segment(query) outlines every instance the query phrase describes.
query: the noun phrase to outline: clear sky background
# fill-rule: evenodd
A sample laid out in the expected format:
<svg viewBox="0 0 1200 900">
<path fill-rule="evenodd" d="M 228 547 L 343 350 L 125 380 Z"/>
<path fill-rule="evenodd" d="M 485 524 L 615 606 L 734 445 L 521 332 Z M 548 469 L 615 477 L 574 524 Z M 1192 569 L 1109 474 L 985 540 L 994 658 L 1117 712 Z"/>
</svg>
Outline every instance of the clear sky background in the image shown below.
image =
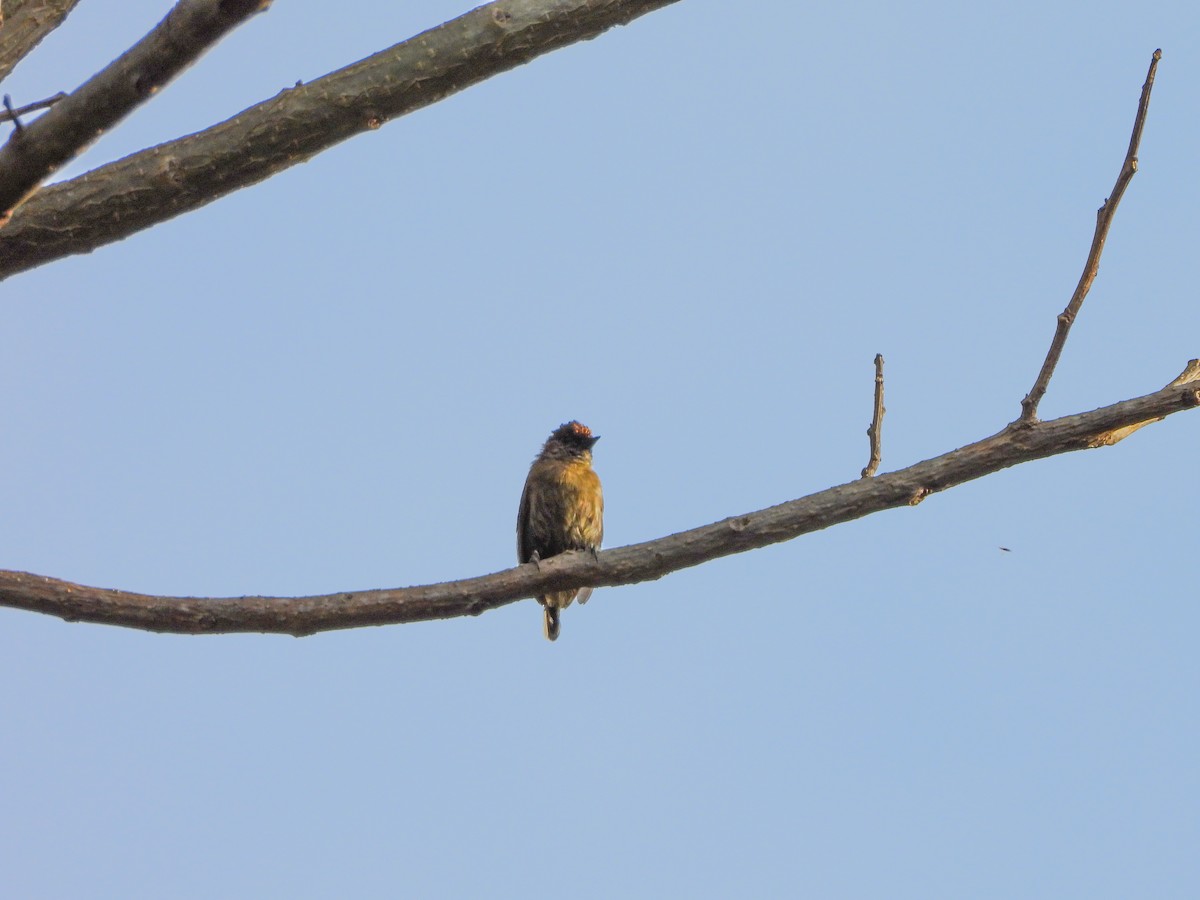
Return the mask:
<svg viewBox="0 0 1200 900">
<path fill-rule="evenodd" d="M 854 480 L 865 462 L 875 352 L 888 360 L 883 470 L 902 467 L 992 433 L 1017 416 L 1084 261 L 1097 210 L 1117 177 L 1151 51 L 1164 48 L 1137 174 L 1118 214 L 1099 275 L 1041 411 L 1051 418 L 1157 390 L 1200 353 L 1195 267 L 1200 203 L 1200 15 L 1194 3 L 829 4 L 684 2 L 495 78 L 162 227 L 1 284 L 0 565 L 100 586 L 174 595 L 306 594 L 419 584 L 487 573 L 513 565 L 516 505 L 529 462 L 554 426 L 577 417 L 603 436 L 595 460 L 606 489 L 608 547 L 645 540 Z M 1183 413 L 1112 448 L 1027 464 L 899 510 L 627 588 L 599 590 L 548 644 L 533 600 L 475 618 L 309 636 L 158 636 L 0 609 L 0 887 L 9 898 L 416 897 L 1197 897 L 1200 794 L 1195 523 L 1200 415 Z M 196 129 L 468 10 L 460 1 L 328 3 L 291 0 L 246 24 L 71 167 L 66 176 Z M 169 2 L 88 0 L 2 86 L 20 103 L 75 86 L 158 22 Z"/>
</svg>

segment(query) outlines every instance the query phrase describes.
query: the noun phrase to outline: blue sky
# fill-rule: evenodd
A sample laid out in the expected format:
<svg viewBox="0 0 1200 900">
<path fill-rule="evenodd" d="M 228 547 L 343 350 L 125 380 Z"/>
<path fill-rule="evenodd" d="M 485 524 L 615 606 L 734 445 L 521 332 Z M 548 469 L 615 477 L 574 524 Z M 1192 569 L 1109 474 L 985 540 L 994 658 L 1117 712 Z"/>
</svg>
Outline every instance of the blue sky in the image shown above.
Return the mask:
<svg viewBox="0 0 1200 900">
<path fill-rule="evenodd" d="M 8 437 L 0 445 L 0 566 L 109 587 L 177 595 L 304 594 L 424 583 L 492 572 L 513 564 L 516 507 L 527 466 L 551 428 L 576 417 L 597 431 L 608 547 L 644 540 L 853 480 L 866 461 L 874 353 L 888 360 L 883 470 L 901 467 L 994 432 L 1017 415 L 1083 264 L 1097 209 L 1116 178 L 1151 51 L 1164 48 L 1138 173 L 1118 213 L 1099 275 L 1041 410 L 1051 418 L 1159 389 L 1200 352 L 1195 283 L 1200 20 L 1193 3 L 917 4 L 683 3 L 530 63 L 159 228 L 0 284 L 0 395 Z M 1195 556 L 1197 414 L 1179 414 L 1113 448 L 1032 463 L 879 516 L 630 587 L 600 590 L 547 644 L 532 600 L 472 619 L 288 638 L 158 636 L 0 610 L 0 883 L 21 898 L 445 896 L 1193 897 L 1200 886 Z M 337 17 L 313 0 L 293 0 L 248 23 L 70 167 L 68 175 L 195 129 L 467 11 L 452 2 L 364 3 Z M 157 22 L 169 3 L 128 0 L 120 9 L 87 1 L 3 85 L 21 103 L 75 86 Z"/>
</svg>

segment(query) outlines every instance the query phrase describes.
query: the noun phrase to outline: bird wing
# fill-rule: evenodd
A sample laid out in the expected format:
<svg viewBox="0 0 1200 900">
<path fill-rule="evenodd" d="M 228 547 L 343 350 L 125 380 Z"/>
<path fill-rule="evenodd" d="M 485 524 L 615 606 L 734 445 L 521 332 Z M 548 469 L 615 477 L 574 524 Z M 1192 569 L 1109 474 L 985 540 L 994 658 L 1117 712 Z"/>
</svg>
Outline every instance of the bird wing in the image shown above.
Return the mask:
<svg viewBox="0 0 1200 900">
<path fill-rule="evenodd" d="M 517 533 L 517 549 L 519 563 L 529 562 L 532 551 L 531 537 L 529 533 L 530 523 L 529 508 L 530 496 L 530 479 L 527 477 L 521 496 L 516 529 Z"/>
</svg>

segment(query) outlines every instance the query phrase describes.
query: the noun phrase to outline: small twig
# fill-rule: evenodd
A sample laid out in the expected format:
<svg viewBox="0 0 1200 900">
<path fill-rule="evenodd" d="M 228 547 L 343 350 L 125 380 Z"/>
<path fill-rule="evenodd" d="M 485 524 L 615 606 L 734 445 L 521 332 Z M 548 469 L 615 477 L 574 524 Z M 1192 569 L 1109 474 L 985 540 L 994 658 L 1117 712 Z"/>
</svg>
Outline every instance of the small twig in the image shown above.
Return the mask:
<svg viewBox="0 0 1200 900">
<path fill-rule="evenodd" d="M 3 97 L 3 104 L 6 110 L 5 118 L 12 121 L 17 134 L 23 133 L 24 127 L 19 118 L 19 111 L 13 108 L 10 95 L 6 94 Z"/>
<path fill-rule="evenodd" d="M 9 95 L 4 95 L 5 112 L 0 113 L 0 122 L 12 121 L 18 129 L 25 127 L 19 122 L 18 116 L 50 107 L 57 102 L 67 96 L 65 92 L 59 92 L 53 96 L 15 109 L 12 107 Z"/>
<path fill-rule="evenodd" d="M 1082 275 L 1067 307 L 1058 317 L 1056 330 L 1051 346 L 1033 387 L 1021 402 L 1022 412 L 1019 421 L 1027 423 L 1036 420 L 1037 409 L 1060 358 L 1070 329 L 1096 277 L 1100 259 L 1116 209 L 1127 187 L 1138 168 L 1137 154 L 1146 118 L 1157 66 L 1162 54 L 1160 49 L 1154 52 L 1142 90 L 1128 150 L 1112 193 L 1097 212 L 1097 221 L 1092 243 Z"/>
<path fill-rule="evenodd" d="M 881 462 L 881 430 L 882 422 L 885 411 L 884 402 L 884 389 L 883 366 L 884 360 L 881 354 L 877 354 L 874 359 L 875 374 L 874 404 L 872 421 L 867 431 L 870 443 L 870 455 L 868 465 L 862 470 L 861 477 L 869 478 L 874 476 Z"/>
</svg>

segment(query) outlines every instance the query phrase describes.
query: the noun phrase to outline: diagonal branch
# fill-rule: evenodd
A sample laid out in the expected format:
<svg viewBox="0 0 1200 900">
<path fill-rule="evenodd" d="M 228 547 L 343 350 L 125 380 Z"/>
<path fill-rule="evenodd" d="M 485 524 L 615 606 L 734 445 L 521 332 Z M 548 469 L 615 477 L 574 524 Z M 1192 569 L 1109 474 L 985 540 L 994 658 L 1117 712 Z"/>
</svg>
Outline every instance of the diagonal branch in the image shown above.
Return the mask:
<svg viewBox="0 0 1200 900">
<path fill-rule="evenodd" d="M 0 225 L 5 223 L 13 211 L 41 182 L 160 89 L 233 28 L 269 5 L 270 0 L 180 0 L 167 16 L 139 42 L 25 128 L 15 130 L 0 151 Z"/>
<path fill-rule="evenodd" d="M 26 56 L 40 43 L 42 39 L 61 24 L 80 0 L 3 0 L 3 21 L 0 30 L 0 81 L 4 80 L 22 59 Z"/>
<path fill-rule="evenodd" d="M 1120 201 L 1138 167 L 1137 155 L 1148 110 L 1149 102 L 1158 64 L 1162 54 L 1159 48 L 1153 53 L 1146 79 L 1143 85 L 1128 150 L 1112 192 L 1098 211 L 1095 232 L 1082 275 L 1067 306 L 1057 319 L 1056 331 L 1050 348 L 1033 387 L 1023 400 L 1020 422 L 1035 421 L 1038 407 L 1063 351 L 1068 334 L 1096 277 L 1108 232 Z"/>
<path fill-rule="evenodd" d="M 265 179 L 347 139 L 561 47 L 592 37 L 678 0 L 505 0 L 483 6 L 411 39 L 305 85 L 299 85 L 202 132 L 150 148 L 66 182 L 46 188 L 29 200 L 0 232 L 0 279 L 64 256 L 91 251 Z"/>
<path fill-rule="evenodd" d="M 676 570 L 787 540 L 880 511 L 918 503 L 928 495 L 1027 461 L 1091 447 L 1100 435 L 1200 405 L 1200 388 L 1191 381 L 1169 385 L 1158 392 L 1085 413 L 1045 422 L 1014 423 L 993 436 L 901 470 L 837 486 L 806 497 L 655 540 L 601 552 L 567 554 L 485 576 L 425 586 L 297 598 L 255 597 L 216 599 L 153 596 L 87 587 L 27 573 L 0 571 L 0 605 L 52 615 L 71 621 L 84 621 L 161 632 L 190 633 L 271 632 L 300 636 L 329 630 L 476 615 L 523 598 L 575 587 L 621 585 L 656 579 Z M 1192 360 L 1188 372 L 1200 364 Z"/>
</svg>

